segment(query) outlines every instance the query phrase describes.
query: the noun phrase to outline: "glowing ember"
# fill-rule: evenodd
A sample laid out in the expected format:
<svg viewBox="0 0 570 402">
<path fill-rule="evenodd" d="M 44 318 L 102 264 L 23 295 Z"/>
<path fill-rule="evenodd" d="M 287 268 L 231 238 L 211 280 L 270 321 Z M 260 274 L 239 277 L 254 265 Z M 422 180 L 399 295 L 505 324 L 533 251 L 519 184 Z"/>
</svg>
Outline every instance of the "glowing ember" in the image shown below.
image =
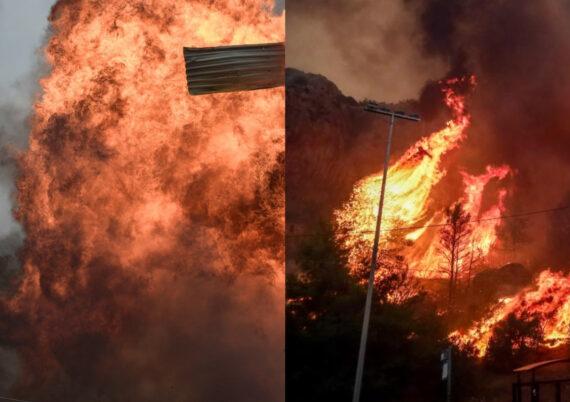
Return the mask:
<svg viewBox="0 0 570 402">
<path fill-rule="evenodd" d="M 566 276 L 560 273 L 544 270 L 539 276 L 532 287 L 521 291 L 513 297 L 500 300 L 492 309 L 488 316 L 475 324 L 469 330 L 462 332 L 456 331 L 449 336 L 459 346 L 470 344 L 475 346 L 480 356 L 484 356 L 495 326 L 510 314 L 514 314 L 518 318 L 525 316 L 538 316 L 544 333 L 544 346 L 553 348 L 559 346 L 568 340 L 570 327 L 570 276 Z"/>
</svg>

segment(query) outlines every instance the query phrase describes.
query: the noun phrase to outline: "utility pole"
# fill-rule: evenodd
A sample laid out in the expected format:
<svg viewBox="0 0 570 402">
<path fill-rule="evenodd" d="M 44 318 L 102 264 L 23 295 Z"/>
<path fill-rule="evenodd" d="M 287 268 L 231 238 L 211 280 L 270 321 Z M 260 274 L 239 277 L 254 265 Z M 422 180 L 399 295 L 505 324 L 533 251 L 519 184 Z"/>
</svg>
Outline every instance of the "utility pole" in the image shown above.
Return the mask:
<svg viewBox="0 0 570 402">
<path fill-rule="evenodd" d="M 385 156 L 378 210 L 372 254 L 364 314 L 357 366 L 355 383 L 352 402 L 359 402 L 361 390 L 366 349 L 373 293 L 375 272 L 377 267 L 377 260 L 381 225 L 387 175 L 391 149 L 392 138 L 395 120 L 400 119 L 419 122 L 421 118 L 416 114 L 409 115 L 399 111 L 395 111 L 382 107 L 377 104 L 372 102 L 368 102 L 363 110 L 384 115 L 390 117 L 389 131 Z"/>
</svg>

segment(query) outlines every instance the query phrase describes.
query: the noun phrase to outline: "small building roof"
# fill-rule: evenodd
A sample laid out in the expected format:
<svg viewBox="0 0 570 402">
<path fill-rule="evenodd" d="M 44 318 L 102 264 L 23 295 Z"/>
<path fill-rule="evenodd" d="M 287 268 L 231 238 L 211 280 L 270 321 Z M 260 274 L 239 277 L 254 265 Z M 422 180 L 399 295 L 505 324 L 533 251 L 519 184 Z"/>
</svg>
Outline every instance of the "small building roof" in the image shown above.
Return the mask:
<svg viewBox="0 0 570 402">
<path fill-rule="evenodd" d="M 559 363 L 563 363 L 570 362 L 570 358 L 562 358 L 558 359 L 555 359 L 538 362 L 527 365 L 517 368 L 513 370 L 513 373 L 522 373 L 536 370 L 543 367 Z"/>
</svg>

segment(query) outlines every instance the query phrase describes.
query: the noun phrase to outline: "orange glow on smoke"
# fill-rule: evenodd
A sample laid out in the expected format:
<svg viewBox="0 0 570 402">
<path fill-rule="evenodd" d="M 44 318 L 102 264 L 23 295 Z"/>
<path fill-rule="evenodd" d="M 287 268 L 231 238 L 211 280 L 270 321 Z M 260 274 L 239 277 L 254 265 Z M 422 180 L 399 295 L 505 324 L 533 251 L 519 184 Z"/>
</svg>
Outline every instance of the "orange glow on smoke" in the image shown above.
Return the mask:
<svg viewBox="0 0 570 402">
<path fill-rule="evenodd" d="M 28 236 L 23 256 L 24 277 L 15 296 L 1 302 L 14 314 L 24 317 L 30 329 L 30 343 L 19 348 L 30 383 L 62 365 L 53 349 L 55 344 L 85 333 L 103 334 L 119 342 L 133 316 L 155 313 L 166 299 L 179 295 L 182 305 L 193 303 L 191 289 L 176 290 L 186 275 L 266 274 L 270 281 L 283 281 L 283 193 L 278 181 L 270 182 L 272 172 L 280 172 L 279 158 L 284 151 L 284 88 L 193 97 L 188 95 L 182 46 L 211 46 L 284 41 L 284 17 L 272 16 L 270 1 L 177 1 L 155 0 L 147 2 L 115 1 L 60 1 L 54 8 L 50 20 L 53 33 L 44 52 L 52 71 L 41 81 L 42 95 L 35 105 L 29 148 L 21 159 L 17 215 Z M 178 316 L 181 331 L 192 331 L 191 323 Z M 259 321 L 269 333 L 282 324 Z M 280 298 L 280 285 L 275 286 L 275 301 Z M 91 293 L 98 289 L 107 296 L 100 298 Z M 136 298 L 123 292 L 136 292 Z"/>
<path fill-rule="evenodd" d="M 449 336 L 459 347 L 468 344 L 473 344 L 481 357 L 485 355 L 494 327 L 512 313 L 517 317 L 538 315 L 544 334 L 544 346 L 553 348 L 561 345 L 568 341 L 570 325 L 570 277 L 550 270 L 544 270 L 538 277 L 532 287 L 523 290 L 513 297 L 502 299 L 493 307 L 487 317 L 476 323 L 465 332 L 456 331 Z"/>
</svg>

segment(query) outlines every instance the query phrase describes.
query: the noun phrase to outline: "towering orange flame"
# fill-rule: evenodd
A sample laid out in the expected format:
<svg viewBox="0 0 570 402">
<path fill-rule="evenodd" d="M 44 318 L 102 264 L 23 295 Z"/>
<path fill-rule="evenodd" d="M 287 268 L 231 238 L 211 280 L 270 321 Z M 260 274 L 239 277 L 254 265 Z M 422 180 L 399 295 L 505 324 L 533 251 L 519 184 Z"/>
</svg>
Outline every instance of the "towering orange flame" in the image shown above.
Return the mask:
<svg viewBox="0 0 570 402">
<path fill-rule="evenodd" d="M 82 397 L 94 399 L 91 390 L 125 400 L 157 400 L 176 393 L 198 400 L 209 399 L 195 383 L 206 379 L 193 364 L 200 365 L 200 346 L 191 342 L 215 322 L 221 348 L 234 357 L 239 349 L 237 325 L 265 335 L 256 347 L 279 351 L 282 343 L 281 300 L 283 284 L 283 221 L 282 154 L 284 150 L 284 89 L 190 97 L 187 92 L 182 47 L 277 42 L 284 40 L 283 17 L 271 16 L 269 0 L 228 1 L 218 0 L 189 1 L 61 0 L 53 8 L 50 20 L 53 33 L 44 52 L 52 72 L 40 82 L 44 93 L 35 106 L 29 149 L 21 158 L 17 216 L 28 234 L 23 255 L 24 277 L 15 295 L 2 301 L 0 314 L 18 318 L 22 328 L 2 328 L 3 338 L 15 345 L 22 359 L 23 372 L 20 389 L 39 400 L 77 400 L 72 391 L 81 383 Z M 249 372 L 247 381 L 260 381 L 269 391 L 259 399 L 279 398 L 281 368 L 266 350 L 255 365 L 269 369 L 261 373 Z M 222 286 L 240 282 L 239 292 L 207 282 L 198 286 L 196 281 L 219 276 Z M 174 354 L 168 351 L 169 339 L 181 348 Z M 210 299 L 228 303 L 225 309 L 211 304 Z M 168 372 L 155 372 L 161 365 L 169 367 Z M 123 391 L 113 390 L 121 378 Z"/>
<path fill-rule="evenodd" d="M 487 166 L 486 173 L 479 175 L 471 175 L 464 172 L 462 173 L 465 190 L 465 195 L 462 201 L 467 212 L 469 212 L 473 219 L 479 221 L 473 227 L 473 232 L 472 237 L 474 242 L 484 255 L 488 254 L 492 246 L 496 240 L 496 230 L 501 221 L 496 219 L 504 213 L 505 209 L 504 203 L 507 191 L 504 189 L 499 190 L 497 202 L 487 210 L 483 211 L 482 206 L 483 193 L 486 186 L 492 179 L 503 180 L 512 172 L 509 166 L 504 165 L 499 167 Z"/>
<path fill-rule="evenodd" d="M 532 287 L 524 289 L 513 297 L 502 299 L 493 307 L 487 317 L 476 323 L 466 331 L 457 331 L 451 334 L 450 338 L 460 346 L 468 344 L 474 344 L 480 356 L 484 356 L 495 326 L 510 314 L 514 314 L 518 318 L 537 315 L 541 323 L 544 334 L 545 347 L 557 347 L 564 343 L 568 340 L 570 333 L 570 276 L 548 270 L 544 270 L 538 277 Z"/>
<path fill-rule="evenodd" d="M 426 137 L 422 138 L 407 150 L 402 157 L 389 167 L 382 226 L 384 233 L 399 227 L 411 228 L 406 235 L 407 240 L 416 241 L 425 237 L 429 239 L 424 247 L 416 247 L 408 252 L 408 262 L 417 276 L 424 277 L 439 276 L 439 268 L 442 262 L 437 252 L 437 238 L 432 230 L 428 234 L 426 230 L 430 225 L 439 225 L 444 222 L 442 214 L 429 210 L 433 187 L 445 177 L 447 172 L 442 166 L 442 159 L 449 152 L 459 146 L 466 136 L 466 130 L 470 124 L 470 117 L 465 108 L 465 98 L 453 90 L 453 84 L 468 81 L 474 86 L 474 77 L 448 80 L 443 90 L 445 104 L 453 112 L 453 119 L 447 122 L 446 127 Z M 358 265 L 369 252 L 373 240 L 377 214 L 378 196 L 383 174 L 374 174 L 357 183 L 349 200 L 335 215 L 340 240 L 349 251 L 349 259 L 352 266 Z M 488 253 L 496 238 L 497 221 L 486 221 L 486 219 L 499 216 L 504 209 L 503 203 L 507 192 L 501 190 L 497 203 L 489 209 L 482 211 L 483 190 L 491 179 L 503 180 L 510 172 L 509 166 L 494 167 L 488 166 L 485 174 L 478 176 L 472 176 L 466 173 L 462 173 L 465 189 L 464 196 L 459 201 L 463 203 L 466 211 L 475 219 L 485 222 L 475 228 L 473 238 L 474 246 L 484 254 Z"/>
<path fill-rule="evenodd" d="M 472 258 L 480 260 L 489 254 L 493 245 L 497 243 L 497 230 L 502 221 L 498 218 L 504 214 L 505 210 L 504 202 L 507 195 L 507 190 L 503 188 L 498 191 L 496 202 L 486 209 L 483 209 L 483 196 L 485 188 L 493 179 L 502 180 L 512 173 L 510 167 L 504 165 L 499 167 L 487 166 L 486 173 L 479 175 L 472 175 L 465 172 L 461 172 L 463 178 L 464 194 L 458 201 L 463 205 L 465 212 L 469 213 L 472 222 L 469 243 L 465 245 L 466 249 L 465 255 L 461 256 L 457 262 L 460 266 L 458 274 L 461 278 L 475 273 L 467 266 L 473 262 Z M 443 260 L 438 250 L 438 237 L 432 234 L 428 239 L 428 249 L 416 246 L 407 253 L 410 265 L 419 277 L 436 277 L 441 275 L 439 267 L 447 263 Z M 432 222 L 436 222 L 440 225 L 445 222 L 441 214 L 437 214 L 432 218 Z M 430 236 L 426 233 L 424 237 Z"/>
<path fill-rule="evenodd" d="M 384 231 L 392 230 L 398 221 L 403 221 L 408 226 L 429 221 L 426 212 L 432 187 L 440 181 L 445 174 L 440 166 L 442 158 L 446 153 L 458 146 L 465 137 L 465 129 L 470 125 L 470 119 L 465 110 L 464 99 L 449 88 L 445 88 L 445 102 L 454 114 L 454 119 L 448 122 L 445 128 L 421 139 L 407 150 L 401 158 L 389 167 L 382 226 Z M 344 245 L 350 249 L 362 240 L 372 244 L 377 215 L 378 196 L 382 180 L 382 173 L 369 176 L 356 183 L 351 198 L 335 215 L 338 227 L 349 234 Z M 419 229 L 407 235 L 411 239 L 417 239 L 425 229 Z"/>
</svg>

